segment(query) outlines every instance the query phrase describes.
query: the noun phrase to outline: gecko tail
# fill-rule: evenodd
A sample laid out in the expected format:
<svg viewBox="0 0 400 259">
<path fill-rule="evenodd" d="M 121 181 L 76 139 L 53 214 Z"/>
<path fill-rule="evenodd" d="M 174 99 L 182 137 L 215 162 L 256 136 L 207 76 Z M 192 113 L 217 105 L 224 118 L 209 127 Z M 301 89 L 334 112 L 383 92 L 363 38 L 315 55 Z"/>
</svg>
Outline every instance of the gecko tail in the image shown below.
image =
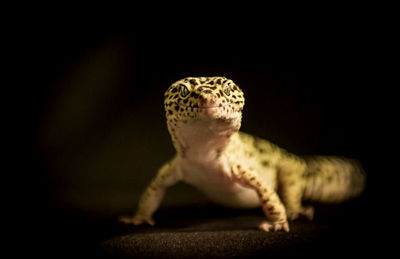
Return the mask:
<svg viewBox="0 0 400 259">
<path fill-rule="evenodd" d="M 340 202 L 354 198 L 360 195 L 365 188 L 366 180 L 366 176 L 360 164 L 357 160 L 338 157 L 318 156 L 312 156 L 305 159 L 307 163 L 307 168 L 304 175 L 305 179 L 304 199 L 316 202 L 329 202 L 331 203 Z"/>
</svg>

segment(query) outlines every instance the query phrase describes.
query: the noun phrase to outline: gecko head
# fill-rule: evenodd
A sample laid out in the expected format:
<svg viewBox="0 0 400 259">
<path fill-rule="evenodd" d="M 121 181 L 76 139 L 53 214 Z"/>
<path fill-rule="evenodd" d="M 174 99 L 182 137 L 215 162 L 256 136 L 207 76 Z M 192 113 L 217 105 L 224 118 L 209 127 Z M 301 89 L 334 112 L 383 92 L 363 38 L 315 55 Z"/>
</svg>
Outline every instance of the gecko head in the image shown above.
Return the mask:
<svg viewBox="0 0 400 259">
<path fill-rule="evenodd" d="M 224 77 L 187 77 L 172 84 L 165 93 L 164 98 L 164 104 L 167 120 L 177 122 L 181 121 L 202 120 L 213 120 L 234 122 L 238 128 L 240 126 L 242 111 L 244 104 L 244 95 L 241 89 L 231 80 Z"/>
</svg>

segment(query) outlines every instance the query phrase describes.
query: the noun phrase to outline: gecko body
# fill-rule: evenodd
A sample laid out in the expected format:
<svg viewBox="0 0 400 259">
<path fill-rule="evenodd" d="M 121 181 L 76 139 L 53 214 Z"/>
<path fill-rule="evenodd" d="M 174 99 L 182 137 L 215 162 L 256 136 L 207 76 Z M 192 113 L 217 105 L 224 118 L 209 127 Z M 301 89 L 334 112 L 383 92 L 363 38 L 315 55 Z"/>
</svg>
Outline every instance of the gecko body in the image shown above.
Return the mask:
<svg viewBox="0 0 400 259">
<path fill-rule="evenodd" d="M 263 139 L 239 131 L 245 99 L 242 90 L 231 80 L 224 77 L 188 77 L 176 82 L 169 87 L 164 96 L 164 104 L 168 128 L 176 153 L 175 157 L 161 167 L 158 173 L 141 196 L 136 214 L 132 217 L 120 218 L 123 223 L 138 225 L 145 223 L 154 225 L 153 215 L 162 200 L 166 188 L 182 180 L 200 190 L 214 202 L 234 208 L 253 208 L 261 206 L 267 218 L 258 227 L 265 231 L 289 231 L 288 219 L 293 220 L 303 216 L 309 219 L 313 218 L 313 207 L 303 207 L 302 201 L 307 200 L 323 202 L 340 202 L 358 196 L 365 187 L 365 175 L 359 163 L 355 160 L 345 158 L 316 156 L 308 158 L 297 156 Z"/>
</svg>

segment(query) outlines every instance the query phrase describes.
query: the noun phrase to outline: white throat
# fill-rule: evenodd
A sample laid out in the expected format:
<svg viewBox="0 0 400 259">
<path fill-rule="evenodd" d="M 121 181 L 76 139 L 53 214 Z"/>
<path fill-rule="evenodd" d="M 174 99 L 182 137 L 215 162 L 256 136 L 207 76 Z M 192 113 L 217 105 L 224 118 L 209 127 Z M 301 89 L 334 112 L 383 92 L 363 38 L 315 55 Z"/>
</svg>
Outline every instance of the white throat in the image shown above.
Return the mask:
<svg viewBox="0 0 400 259">
<path fill-rule="evenodd" d="M 232 125 L 232 121 L 222 120 L 199 119 L 197 120 L 189 121 L 185 123 L 180 122 L 175 132 L 176 136 L 178 140 L 185 150 L 185 158 L 193 162 L 202 162 L 213 161 L 220 156 L 221 153 L 229 143 L 231 139 L 230 137 L 235 130 Z"/>
</svg>

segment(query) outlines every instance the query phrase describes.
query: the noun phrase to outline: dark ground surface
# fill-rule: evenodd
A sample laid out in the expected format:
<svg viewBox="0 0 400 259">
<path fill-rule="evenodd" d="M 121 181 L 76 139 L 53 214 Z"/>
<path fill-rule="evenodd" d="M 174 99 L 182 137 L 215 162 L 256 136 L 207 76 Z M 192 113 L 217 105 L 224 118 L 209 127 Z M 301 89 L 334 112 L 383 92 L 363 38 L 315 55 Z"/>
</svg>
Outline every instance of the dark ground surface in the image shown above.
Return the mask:
<svg viewBox="0 0 400 259">
<path fill-rule="evenodd" d="M 300 255 L 314 258 L 345 256 L 366 256 L 373 252 L 378 252 L 383 256 L 388 250 L 388 245 L 384 244 L 385 235 L 378 233 L 386 228 L 371 222 L 366 197 L 358 200 L 349 202 L 339 205 L 316 205 L 315 219 L 311 222 L 304 220 L 291 222 L 289 233 L 282 232 L 268 233 L 257 230 L 257 224 L 265 218 L 260 210 L 233 210 L 209 204 L 200 204 L 172 207 L 164 207 L 155 214 L 156 227 L 145 226 L 133 227 L 117 224 L 117 216 L 99 220 L 89 220 L 70 215 L 60 211 L 59 215 L 55 214 L 45 223 L 47 227 L 39 226 L 39 235 L 33 239 L 41 244 L 35 246 L 38 254 L 70 258 L 75 258 L 79 256 L 86 256 L 90 258 L 240 258 L 291 255 Z"/>
</svg>

